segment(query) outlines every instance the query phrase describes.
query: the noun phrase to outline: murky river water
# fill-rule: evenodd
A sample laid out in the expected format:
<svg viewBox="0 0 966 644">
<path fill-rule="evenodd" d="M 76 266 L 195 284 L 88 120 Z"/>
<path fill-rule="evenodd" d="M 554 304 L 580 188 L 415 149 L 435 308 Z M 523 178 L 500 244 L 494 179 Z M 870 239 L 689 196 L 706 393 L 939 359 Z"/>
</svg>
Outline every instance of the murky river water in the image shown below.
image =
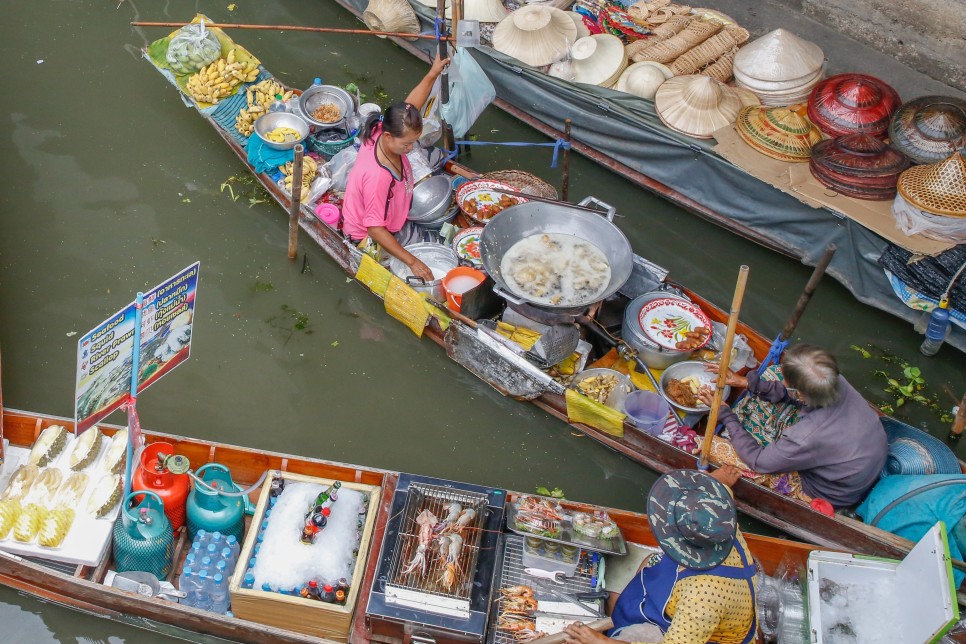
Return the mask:
<svg viewBox="0 0 966 644">
<path fill-rule="evenodd" d="M 287 216 L 273 204 L 249 202 L 248 188 L 235 184 L 236 202 L 220 185 L 246 171 L 205 122 L 182 104 L 176 92 L 139 56 L 140 49 L 165 31 L 131 29 L 129 20 L 186 20 L 199 10 L 222 22 L 356 26 L 350 15 L 326 1 L 239 2 L 231 13 L 226 2 L 138 2 L 38 0 L 9 5 L 0 43 L 6 89 L 0 97 L 3 187 L 0 191 L 0 333 L 6 406 L 71 416 L 77 338 L 145 290 L 198 259 L 203 265 L 191 359 L 139 398 L 142 423 L 149 428 L 256 447 L 526 490 L 538 485 L 562 486 L 571 498 L 640 510 L 654 475 L 530 407 L 504 398 L 384 314 L 380 302 L 347 280 L 340 269 L 302 236 L 308 271 L 285 258 Z M 752 267 L 742 318 L 773 335 L 782 326 L 810 271 L 674 208 L 581 158 L 573 159 L 571 196 L 604 195 L 624 217 L 618 221 L 638 252 L 668 267 L 675 278 L 727 306 L 740 263 Z M 947 348 L 931 360 L 923 359 L 908 325 L 857 304 L 845 290 L 826 279 L 796 334 L 836 351 L 849 378 L 872 399 L 886 399 L 881 378 L 870 375 L 882 363 L 862 358 L 848 346 L 872 342 L 918 365 L 946 408 L 951 402 L 943 387 L 963 392 L 962 355 Z M 402 98 L 426 68 L 388 43 L 373 38 L 250 31 L 232 34 L 287 83 L 304 88 L 318 75 L 338 85 L 356 79 L 364 90 Z M 1 589 L 0 609 L 5 641 L 147 641 L 143 631 L 59 608 Z M 481 170 L 523 168 L 556 183 L 547 150 L 478 148 L 467 162 Z M 474 128 L 483 140 L 540 140 L 538 135 L 493 109 Z M 946 433 L 927 412 L 912 417 Z"/>
</svg>

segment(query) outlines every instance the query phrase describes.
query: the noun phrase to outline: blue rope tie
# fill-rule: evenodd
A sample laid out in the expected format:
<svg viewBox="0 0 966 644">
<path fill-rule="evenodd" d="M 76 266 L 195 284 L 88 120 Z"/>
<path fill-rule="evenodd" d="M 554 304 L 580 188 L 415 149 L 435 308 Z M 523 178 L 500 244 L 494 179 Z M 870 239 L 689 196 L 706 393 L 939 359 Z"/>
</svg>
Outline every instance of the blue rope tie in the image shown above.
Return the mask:
<svg viewBox="0 0 966 644">
<path fill-rule="evenodd" d="M 457 149 L 459 145 L 497 146 L 524 147 L 553 147 L 553 152 L 550 167 L 557 168 L 558 157 L 560 150 L 571 150 L 571 143 L 563 139 L 558 139 L 554 142 L 545 143 L 523 142 L 495 142 L 464 140 L 465 141 L 456 141 Z M 455 158 L 456 150 L 448 152 L 451 156 L 448 158 Z"/>
<path fill-rule="evenodd" d="M 435 39 L 438 43 L 440 41 L 445 31 L 445 21 L 437 16 L 434 20 L 434 25 Z"/>
</svg>

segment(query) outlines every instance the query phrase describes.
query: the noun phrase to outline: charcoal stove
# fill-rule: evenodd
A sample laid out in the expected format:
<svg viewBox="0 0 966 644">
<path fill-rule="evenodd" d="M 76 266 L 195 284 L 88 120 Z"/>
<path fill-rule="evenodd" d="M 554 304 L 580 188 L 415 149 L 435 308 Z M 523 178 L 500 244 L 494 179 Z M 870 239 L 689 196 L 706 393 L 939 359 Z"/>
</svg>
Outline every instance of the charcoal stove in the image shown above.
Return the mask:
<svg viewBox="0 0 966 644">
<path fill-rule="evenodd" d="M 399 478 L 386 530 L 375 580 L 368 601 L 366 615 L 373 641 L 386 642 L 416 642 L 423 644 L 485 641 L 488 613 L 492 597 L 499 535 L 502 529 L 506 491 L 402 473 Z M 428 552 L 425 577 L 418 572 L 407 574 L 403 571 L 418 547 L 418 526 L 415 519 L 426 508 L 442 521 L 447 516 L 443 506 L 453 501 L 476 511 L 476 516 L 463 531 L 464 544 L 458 564 L 462 571 L 452 589 L 444 589 L 438 581 L 445 569 L 432 546 Z"/>
</svg>

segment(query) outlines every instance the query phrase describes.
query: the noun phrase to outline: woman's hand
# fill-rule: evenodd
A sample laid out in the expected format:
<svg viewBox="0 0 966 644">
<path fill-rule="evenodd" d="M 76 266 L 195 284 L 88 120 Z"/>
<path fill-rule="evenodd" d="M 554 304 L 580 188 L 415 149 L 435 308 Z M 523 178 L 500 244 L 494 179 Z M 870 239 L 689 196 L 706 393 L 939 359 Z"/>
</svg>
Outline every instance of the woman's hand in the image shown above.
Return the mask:
<svg viewBox="0 0 966 644">
<path fill-rule="evenodd" d="M 726 377 L 725 384 L 734 387 L 747 388 L 748 384 L 747 378 L 738 375 L 732 371 L 729 370 Z M 706 365 L 706 369 L 714 374 L 718 374 L 720 369 L 720 365 L 715 363 L 710 363 Z"/>
<path fill-rule="evenodd" d="M 415 276 L 423 278 L 427 283 L 432 281 L 435 279 L 433 274 L 427 265 L 417 258 L 411 255 L 411 261 L 407 262 L 407 265 Z"/>
<path fill-rule="evenodd" d="M 737 481 L 741 479 L 742 475 L 741 471 L 733 465 L 728 464 L 720 467 L 709 475 L 729 487 L 733 487 Z"/>
<path fill-rule="evenodd" d="M 564 631 L 566 643 L 583 644 L 598 644 L 616 641 L 594 630 L 579 622 L 574 622 L 565 627 Z"/>
<path fill-rule="evenodd" d="M 435 76 L 439 76 L 445 69 L 449 65 L 450 61 L 449 57 L 445 58 L 441 58 L 438 51 L 432 64 L 431 69 L 431 73 Z"/>
<path fill-rule="evenodd" d="M 714 397 L 715 391 L 713 388 L 703 387 L 698 390 L 696 395 L 699 400 L 707 406 L 711 407 L 714 401 Z M 722 401 L 721 405 L 725 407 L 726 403 Z"/>
</svg>

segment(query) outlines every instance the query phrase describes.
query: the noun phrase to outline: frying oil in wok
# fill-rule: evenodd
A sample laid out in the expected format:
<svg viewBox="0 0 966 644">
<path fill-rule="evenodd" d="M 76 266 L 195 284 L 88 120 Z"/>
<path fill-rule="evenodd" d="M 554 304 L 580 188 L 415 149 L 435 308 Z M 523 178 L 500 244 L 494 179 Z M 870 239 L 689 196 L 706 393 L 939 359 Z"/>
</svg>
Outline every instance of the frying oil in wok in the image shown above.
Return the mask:
<svg viewBox="0 0 966 644">
<path fill-rule="evenodd" d="M 539 305 L 564 306 L 578 306 L 596 301 L 610 283 L 611 269 L 605 255 L 596 245 L 575 236 L 555 233 L 530 235 L 515 243 L 506 253 L 501 261 L 501 272 L 513 292 Z"/>
</svg>

